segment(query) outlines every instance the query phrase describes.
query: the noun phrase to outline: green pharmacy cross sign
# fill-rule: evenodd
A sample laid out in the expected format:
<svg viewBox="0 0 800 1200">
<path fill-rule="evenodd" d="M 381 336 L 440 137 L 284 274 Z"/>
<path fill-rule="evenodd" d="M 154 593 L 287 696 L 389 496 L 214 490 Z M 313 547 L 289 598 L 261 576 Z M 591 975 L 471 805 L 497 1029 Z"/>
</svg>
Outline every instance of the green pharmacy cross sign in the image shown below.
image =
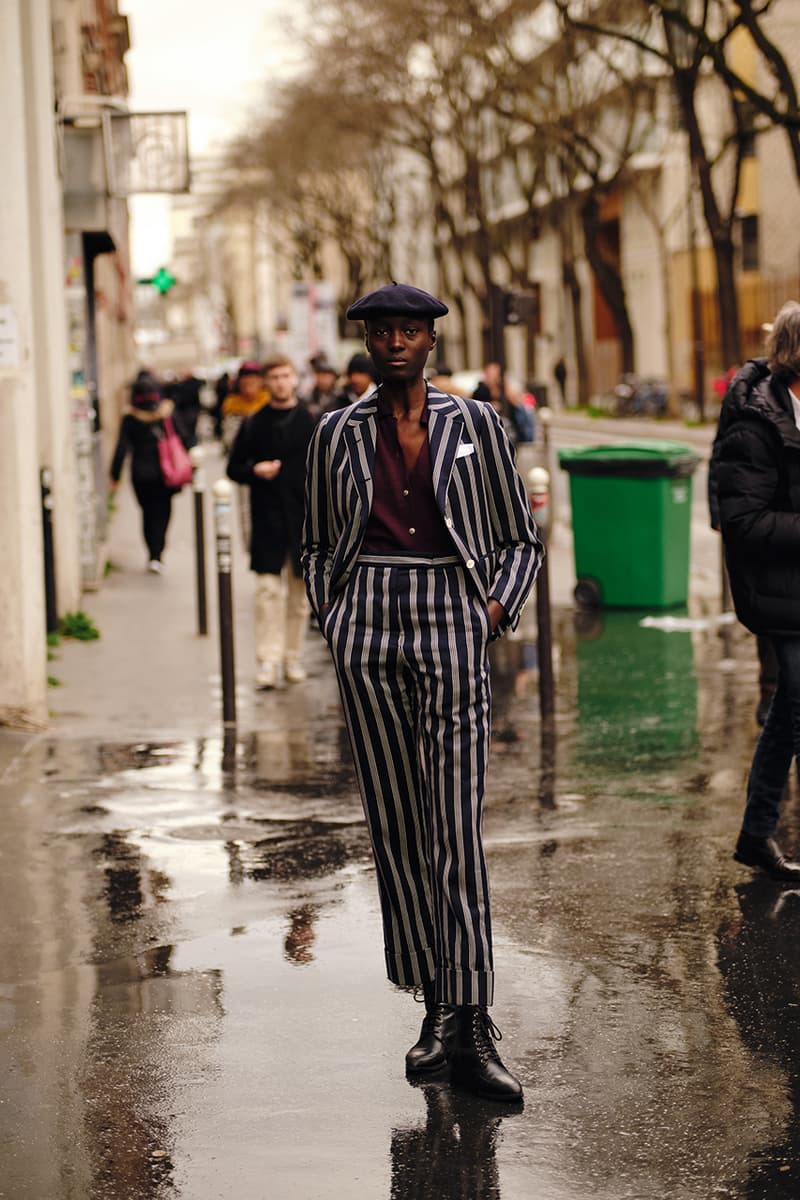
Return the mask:
<svg viewBox="0 0 800 1200">
<path fill-rule="evenodd" d="M 176 278 L 164 267 L 160 267 L 153 277 L 139 279 L 138 283 L 142 285 L 153 285 L 163 297 L 177 282 Z"/>
</svg>

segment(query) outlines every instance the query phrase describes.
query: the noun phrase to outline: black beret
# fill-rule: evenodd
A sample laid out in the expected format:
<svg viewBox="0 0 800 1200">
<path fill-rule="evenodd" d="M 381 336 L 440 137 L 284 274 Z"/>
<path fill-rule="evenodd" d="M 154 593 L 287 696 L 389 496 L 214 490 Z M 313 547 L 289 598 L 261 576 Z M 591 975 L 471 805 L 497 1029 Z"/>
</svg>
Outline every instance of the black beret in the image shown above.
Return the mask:
<svg viewBox="0 0 800 1200">
<path fill-rule="evenodd" d="M 428 293 L 409 285 L 392 282 L 358 299 L 347 311 L 347 318 L 351 320 L 366 320 L 381 315 L 410 315 L 419 317 L 434 318 L 446 315 L 449 310 L 446 305 Z"/>
</svg>

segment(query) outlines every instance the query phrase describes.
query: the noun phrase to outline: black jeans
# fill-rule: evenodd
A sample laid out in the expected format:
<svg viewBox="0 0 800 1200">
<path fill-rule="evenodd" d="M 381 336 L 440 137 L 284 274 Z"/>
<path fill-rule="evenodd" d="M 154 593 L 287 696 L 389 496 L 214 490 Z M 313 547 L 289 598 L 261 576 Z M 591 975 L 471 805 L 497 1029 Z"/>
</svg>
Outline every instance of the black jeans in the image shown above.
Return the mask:
<svg viewBox="0 0 800 1200">
<path fill-rule="evenodd" d="M 778 663 L 778 681 L 772 703 L 754 753 L 748 783 L 743 829 L 748 833 L 758 837 L 773 837 L 778 824 L 781 802 L 793 756 L 800 756 L 800 637 L 773 637 L 773 644 Z"/>
<path fill-rule="evenodd" d="M 144 538 L 150 559 L 160 561 L 165 544 L 167 530 L 171 514 L 172 492 L 161 483 L 148 484 L 134 483 L 134 489 L 137 500 L 142 510 Z"/>
</svg>

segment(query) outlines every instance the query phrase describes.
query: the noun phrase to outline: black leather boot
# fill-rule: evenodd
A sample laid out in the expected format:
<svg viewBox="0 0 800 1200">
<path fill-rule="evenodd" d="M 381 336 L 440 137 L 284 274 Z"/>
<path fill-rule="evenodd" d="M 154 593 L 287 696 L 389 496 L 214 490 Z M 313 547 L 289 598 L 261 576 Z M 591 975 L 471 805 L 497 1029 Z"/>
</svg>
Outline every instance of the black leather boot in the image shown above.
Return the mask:
<svg viewBox="0 0 800 1200">
<path fill-rule="evenodd" d="M 486 1098 L 508 1102 L 520 1102 L 524 1096 L 520 1082 L 506 1069 L 496 1049 L 495 1042 L 501 1040 L 502 1035 L 492 1021 L 486 1008 L 475 1006 L 462 1006 L 456 1009 L 456 1037 L 451 1053 L 451 1079 L 469 1090 Z"/>
<path fill-rule="evenodd" d="M 760 868 L 773 879 L 793 882 L 800 885 L 800 864 L 787 859 L 774 839 L 758 837 L 742 831 L 739 836 L 733 857 L 736 861 L 748 866 Z"/>
<path fill-rule="evenodd" d="M 423 988 L 426 1011 L 422 1024 L 419 1039 L 409 1050 L 406 1055 L 406 1071 L 412 1075 L 428 1074 L 439 1070 L 446 1065 L 449 1048 L 455 1035 L 455 1008 L 451 1005 L 436 1002 L 434 984 L 425 984 Z"/>
</svg>

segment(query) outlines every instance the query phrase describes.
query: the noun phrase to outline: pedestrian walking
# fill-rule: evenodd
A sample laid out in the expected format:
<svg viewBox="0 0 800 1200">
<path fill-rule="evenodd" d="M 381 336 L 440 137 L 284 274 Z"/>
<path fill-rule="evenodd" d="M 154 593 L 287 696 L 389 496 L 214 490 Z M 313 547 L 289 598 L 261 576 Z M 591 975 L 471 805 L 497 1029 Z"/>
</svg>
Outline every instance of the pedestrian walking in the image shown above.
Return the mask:
<svg viewBox="0 0 800 1200">
<path fill-rule="evenodd" d="M 751 764 L 742 829 L 734 853 L 736 860 L 783 881 L 800 882 L 800 863 L 788 861 L 775 838 L 781 803 L 792 759 L 800 753 L 800 304 L 790 301 L 779 312 L 768 340 L 767 364 L 747 363 L 735 378 L 726 396 L 717 454 L 716 476 L 720 521 L 735 608 L 740 621 L 755 634 L 770 637 L 778 663 L 777 685 Z"/>
<path fill-rule="evenodd" d="M 440 392 L 424 382 L 423 370 L 436 341 L 434 320 L 449 311 L 441 301 L 416 288 L 392 283 L 360 299 L 349 309 L 347 318 L 366 322 L 366 342 L 381 381 L 378 393 L 323 418 L 316 429 L 309 453 L 303 562 L 310 603 L 332 652 L 376 863 L 388 976 L 396 985 L 422 987 L 426 1012 L 419 1038 L 405 1058 L 409 1075 L 424 1076 L 450 1063 L 453 1077 L 470 1089 L 501 1101 L 521 1099 L 521 1084 L 502 1063 L 494 1043 L 499 1034 L 489 1016 L 494 980 L 488 883 L 481 832 L 490 714 L 488 642 L 516 625 L 538 569 L 542 548 L 508 440 L 492 407 Z"/>
<path fill-rule="evenodd" d="M 566 388 L 568 372 L 566 363 L 562 354 L 553 365 L 553 375 L 556 380 L 560 392 L 562 407 L 567 408 L 567 392 Z"/>
<path fill-rule="evenodd" d="M 358 353 L 353 355 L 347 364 L 345 382 L 343 387 L 337 395 L 336 401 L 322 411 L 334 411 L 338 408 L 344 408 L 370 396 L 374 392 L 376 385 L 376 376 L 375 365 L 369 354 Z"/>
<path fill-rule="evenodd" d="M 317 354 L 310 360 L 309 365 L 313 374 L 313 384 L 301 398 L 302 402 L 311 414 L 316 422 L 324 412 L 329 411 L 341 406 L 337 389 L 338 370 L 328 359 L 325 354 Z"/>
<path fill-rule="evenodd" d="M 222 437 L 223 404 L 229 394 L 231 389 L 231 383 L 229 373 L 225 370 L 217 380 L 214 386 L 215 394 L 215 403 L 212 414 L 214 421 L 214 436 L 220 441 Z"/>
<path fill-rule="evenodd" d="M 174 402 L 162 398 L 156 378 L 141 371 L 131 387 L 131 405 L 123 414 L 110 470 L 112 491 L 118 487 L 125 460 L 130 453 L 132 486 L 142 513 L 143 534 L 148 554 L 148 570 L 156 575 L 163 572 L 162 559 L 171 512 L 172 496 L 181 489 L 169 486 L 164 482 L 158 444 L 169 432 L 171 427 L 187 443 L 179 424 L 173 424 Z"/>
<path fill-rule="evenodd" d="M 264 373 L 261 364 L 254 361 L 244 361 L 237 372 L 236 386 L 225 398 L 222 404 L 222 440 L 225 451 L 229 454 L 242 420 L 258 411 L 269 402 L 269 394 L 264 385 Z"/>
<path fill-rule="evenodd" d="M 229 457 L 237 434 L 244 420 L 253 415 L 270 402 L 269 394 L 265 387 L 262 365 L 254 361 L 245 361 L 240 365 L 234 390 L 227 395 L 222 406 L 222 442 L 224 451 Z M 251 521 L 249 489 L 241 486 L 237 491 L 237 506 L 243 546 L 249 554 L 251 544 Z"/>
<path fill-rule="evenodd" d="M 476 401 L 490 405 L 499 417 L 509 440 L 515 446 L 521 440 L 519 430 L 515 416 L 517 408 L 517 393 L 512 397 L 509 381 L 500 363 L 490 362 L 484 366 L 482 378 L 473 392 L 473 397 Z"/>
<path fill-rule="evenodd" d="M 272 401 L 242 423 L 233 445 L 227 469 L 228 477 L 249 488 L 251 521 L 250 564 L 256 574 L 255 621 L 258 687 L 269 690 L 285 680 L 296 684 L 306 678 L 303 655 L 309 613 L 300 560 L 303 519 L 306 457 L 314 424 L 312 416 L 296 397 L 297 375 L 290 359 L 278 355 L 266 363 L 263 370 Z"/>
<path fill-rule="evenodd" d="M 747 404 L 756 385 L 763 383 L 769 375 L 768 359 L 763 357 L 748 361 L 740 370 L 726 376 L 726 389 L 720 411 L 718 426 L 710 457 L 708 473 L 708 501 L 711 527 L 719 533 L 720 527 L 718 472 L 721 446 L 732 419 Z M 756 645 L 759 664 L 759 697 L 755 714 L 758 725 L 763 726 L 777 686 L 778 664 L 772 640 L 765 634 L 758 634 L 756 640 Z"/>
<path fill-rule="evenodd" d="M 205 380 L 196 376 L 190 371 L 186 371 L 175 386 L 173 399 L 176 407 L 176 413 L 184 438 L 189 446 L 197 445 L 197 428 L 198 418 L 201 411 L 201 392 L 205 384 Z"/>
</svg>

